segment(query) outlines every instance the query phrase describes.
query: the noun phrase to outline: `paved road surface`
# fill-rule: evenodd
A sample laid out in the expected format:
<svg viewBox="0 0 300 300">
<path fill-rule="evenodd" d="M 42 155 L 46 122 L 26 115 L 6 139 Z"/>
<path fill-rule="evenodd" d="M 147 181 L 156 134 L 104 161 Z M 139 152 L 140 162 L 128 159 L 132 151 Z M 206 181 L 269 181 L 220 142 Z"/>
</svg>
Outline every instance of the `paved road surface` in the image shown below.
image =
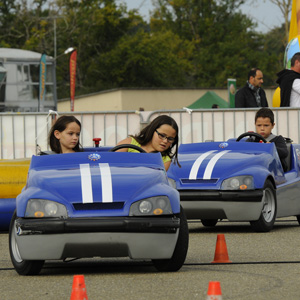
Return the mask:
<svg viewBox="0 0 300 300">
<path fill-rule="evenodd" d="M 184 265 L 181 270 L 175 273 L 159 273 L 147 262 L 134 262 L 128 259 L 89 259 L 64 263 L 58 262 L 46 263 L 39 276 L 19 276 L 14 270 L 10 261 L 8 250 L 8 233 L 0 233 L 0 277 L 0 300 L 19 300 L 70 299 L 73 275 L 80 274 L 84 275 L 88 298 L 90 300 L 127 300 L 194 299 L 205 300 L 209 281 L 220 281 L 222 292 L 223 300 L 259 300 L 300 299 L 300 228 L 295 218 L 289 218 L 276 222 L 274 230 L 269 233 L 253 233 L 248 223 L 219 222 L 215 228 L 204 228 L 200 222 L 189 222 L 190 236 L 190 242 L 188 256 Z M 229 258 L 233 262 L 230 264 L 211 264 L 214 258 L 217 234 L 225 234 Z"/>
</svg>

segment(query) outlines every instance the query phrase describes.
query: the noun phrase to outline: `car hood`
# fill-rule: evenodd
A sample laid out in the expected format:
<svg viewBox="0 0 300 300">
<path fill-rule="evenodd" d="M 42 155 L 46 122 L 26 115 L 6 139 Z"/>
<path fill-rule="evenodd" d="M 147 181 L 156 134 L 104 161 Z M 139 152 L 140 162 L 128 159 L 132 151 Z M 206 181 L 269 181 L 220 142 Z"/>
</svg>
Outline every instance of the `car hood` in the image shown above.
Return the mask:
<svg viewBox="0 0 300 300">
<path fill-rule="evenodd" d="M 186 144 L 180 146 L 179 153 L 179 160 L 181 168 L 172 165 L 168 172 L 168 176 L 176 181 L 176 185 L 178 189 L 190 189 L 199 188 L 199 184 L 204 189 L 211 189 L 219 188 L 223 180 L 233 176 L 248 175 L 255 175 L 256 187 L 258 188 L 263 186 L 266 177 L 270 174 L 279 181 L 284 179 L 283 171 L 280 172 L 281 165 L 274 144 L 264 144 L 239 142 L 225 143 L 209 142 L 211 143 Z"/>
<path fill-rule="evenodd" d="M 20 203 L 32 198 L 38 198 L 47 199 L 59 202 L 74 209 L 85 209 L 89 207 L 93 211 L 96 207 L 103 209 L 116 209 L 120 208 L 120 214 L 128 213 L 131 203 L 145 198 L 162 195 L 176 198 L 177 191 L 172 188 L 169 184 L 162 160 L 160 154 L 153 154 L 123 153 L 101 153 L 101 155 L 95 155 L 96 160 L 93 160 L 93 153 L 75 154 L 69 155 L 50 155 L 45 157 L 33 157 L 31 163 L 26 189 L 17 199 Z M 145 155 L 150 155 L 150 158 L 146 159 Z M 69 215 L 72 215 L 72 211 L 69 211 Z"/>
</svg>

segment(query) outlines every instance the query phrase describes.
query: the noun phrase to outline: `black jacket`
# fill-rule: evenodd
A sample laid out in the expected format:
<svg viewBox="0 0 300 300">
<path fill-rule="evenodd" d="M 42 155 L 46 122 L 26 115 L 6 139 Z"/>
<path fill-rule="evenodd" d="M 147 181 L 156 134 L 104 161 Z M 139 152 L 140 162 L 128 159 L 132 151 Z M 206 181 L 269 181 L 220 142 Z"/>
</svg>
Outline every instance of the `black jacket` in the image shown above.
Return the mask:
<svg viewBox="0 0 300 300">
<path fill-rule="evenodd" d="M 288 155 L 288 151 L 286 143 L 284 138 L 280 135 L 276 136 L 268 142 L 272 142 L 275 143 L 276 148 L 282 165 L 284 172 L 286 172 L 288 168 L 287 164 L 285 160 L 285 159 Z M 250 138 L 245 141 L 249 142 L 254 142 L 254 140 Z"/>
<path fill-rule="evenodd" d="M 292 89 L 292 86 L 295 79 L 300 79 L 300 74 L 292 70 L 285 69 L 276 74 L 278 77 L 276 81 L 279 85 L 280 87 L 280 95 L 281 101 L 280 106 L 283 107 L 289 107 L 290 105 L 290 97 Z"/>
<path fill-rule="evenodd" d="M 254 107 L 258 107 L 254 93 L 248 86 L 248 84 L 245 85 L 245 86 L 238 90 L 235 96 L 235 107 L 238 108 Z M 265 92 L 261 87 L 259 93 L 259 94 L 261 98 L 261 106 L 264 107 L 268 107 L 268 104 Z"/>
</svg>

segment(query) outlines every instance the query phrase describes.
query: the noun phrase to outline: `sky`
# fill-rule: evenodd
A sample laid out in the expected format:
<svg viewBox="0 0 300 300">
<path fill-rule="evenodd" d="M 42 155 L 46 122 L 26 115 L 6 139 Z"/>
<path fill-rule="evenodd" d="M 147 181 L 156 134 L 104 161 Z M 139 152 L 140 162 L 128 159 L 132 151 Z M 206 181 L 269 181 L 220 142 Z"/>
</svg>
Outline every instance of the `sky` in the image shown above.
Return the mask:
<svg viewBox="0 0 300 300">
<path fill-rule="evenodd" d="M 257 31 L 264 33 L 268 32 L 271 29 L 278 25 L 283 23 L 283 17 L 281 12 L 279 8 L 268 0 L 263 0 L 265 1 L 259 0 L 255 1 L 255 4 L 249 4 L 254 1 L 248 0 L 248 4 L 244 4 L 241 8 L 242 12 L 250 17 L 258 24 Z M 138 9 L 141 15 L 145 17 L 149 17 L 149 10 L 153 10 L 152 0 L 116 0 L 120 3 L 124 1 L 129 9 Z"/>
</svg>

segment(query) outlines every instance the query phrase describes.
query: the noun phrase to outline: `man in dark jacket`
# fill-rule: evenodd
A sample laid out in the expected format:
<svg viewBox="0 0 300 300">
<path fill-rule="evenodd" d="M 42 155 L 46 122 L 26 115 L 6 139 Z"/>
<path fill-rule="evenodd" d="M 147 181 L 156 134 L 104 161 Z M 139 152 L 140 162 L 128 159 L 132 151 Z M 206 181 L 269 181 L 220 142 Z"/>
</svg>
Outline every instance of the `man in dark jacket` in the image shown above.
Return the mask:
<svg viewBox="0 0 300 300">
<path fill-rule="evenodd" d="M 236 108 L 257 107 L 268 107 L 268 104 L 265 92 L 261 87 L 261 86 L 263 82 L 263 74 L 261 70 L 257 68 L 252 68 L 248 74 L 248 80 L 245 86 L 238 90 L 235 96 L 235 106 Z"/>
<path fill-rule="evenodd" d="M 283 107 L 300 107 L 300 52 L 296 52 L 293 56 L 291 60 L 291 69 L 285 69 L 277 73 L 278 78 L 276 82 L 280 85 L 280 97 L 281 101 L 280 106 Z"/>
</svg>

